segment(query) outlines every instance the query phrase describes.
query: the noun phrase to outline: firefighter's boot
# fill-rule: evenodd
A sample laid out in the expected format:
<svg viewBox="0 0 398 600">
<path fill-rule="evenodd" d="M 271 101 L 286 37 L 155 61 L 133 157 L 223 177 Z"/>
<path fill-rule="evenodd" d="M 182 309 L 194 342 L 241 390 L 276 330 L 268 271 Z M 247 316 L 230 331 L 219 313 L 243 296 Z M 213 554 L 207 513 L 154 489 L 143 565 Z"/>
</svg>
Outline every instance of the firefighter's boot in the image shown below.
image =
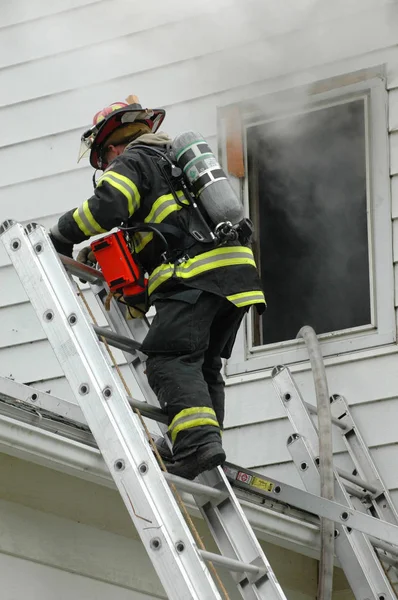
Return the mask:
<svg viewBox="0 0 398 600">
<path fill-rule="evenodd" d="M 162 458 L 164 460 L 169 461 L 173 461 L 173 455 L 168 442 L 165 437 L 158 437 L 155 441 L 154 439 L 157 450 Z"/>
<path fill-rule="evenodd" d="M 169 473 L 188 479 L 193 480 L 201 473 L 205 471 L 210 470 L 224 463 L 226 456 L 221 444 L 218 442 L 212 442 L 196 447 L 196 450 L 184 458 L 178 459 L 178 455 L 174 461 L 165 460 L 165 465 Z"/>
</svg>

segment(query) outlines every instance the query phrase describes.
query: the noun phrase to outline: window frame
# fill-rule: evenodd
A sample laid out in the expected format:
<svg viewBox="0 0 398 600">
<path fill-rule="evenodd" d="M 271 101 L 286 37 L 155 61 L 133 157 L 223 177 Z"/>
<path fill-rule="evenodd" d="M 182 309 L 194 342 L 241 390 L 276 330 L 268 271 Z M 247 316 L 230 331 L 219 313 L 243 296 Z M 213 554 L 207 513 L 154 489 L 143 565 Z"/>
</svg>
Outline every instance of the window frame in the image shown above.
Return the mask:
<svg viewBox="0 0 398 600">
<path fill-rule="evenodd" d="M 388 124 L 388 93 L 383 73 L 367 75 L 366 71 L 360 75 L 344 76 L 316 84 L 311 92 L 307 92 L 308 100 L 305 106 L 298 104 L 292 98 L 296 97 L 303 98 L 303 90 L 289 90 L 254 98 L 239 105 L 241 111 L 246 175 L 243 180 L 232 180 L 242 200 L 246 215 L 250 217 L 248 187 L 247 130 L 252 125 L 308 112 L 362 98 L 365 103 L 365 134 L 367 141 L 366 155 L 367 169 L 367 192 L 371 314 L 372 324 L 319 335 L 323 356 L 328 357 L 341 356 L 343 361 L 345 355 L 396 343 L 396 319 L 395 315 L 390 176 Z M 239 332 L 231 358 L 226 362 L 225 371 L 226 377 L 273 367 L 277 364 L 292 364 L 307 361 L 308 357 L 302 340 L 291 340 L 260 346 L 253 346 L 253 319 L 249 316 L 245 320 Z M 219 149 L 222 163 L 226 165 L 226 117 L 230 106 L 219 107 Z M 265 118 L 261 118 L 258 107 L 260 102 L 278 108 Z"/>
</svg>

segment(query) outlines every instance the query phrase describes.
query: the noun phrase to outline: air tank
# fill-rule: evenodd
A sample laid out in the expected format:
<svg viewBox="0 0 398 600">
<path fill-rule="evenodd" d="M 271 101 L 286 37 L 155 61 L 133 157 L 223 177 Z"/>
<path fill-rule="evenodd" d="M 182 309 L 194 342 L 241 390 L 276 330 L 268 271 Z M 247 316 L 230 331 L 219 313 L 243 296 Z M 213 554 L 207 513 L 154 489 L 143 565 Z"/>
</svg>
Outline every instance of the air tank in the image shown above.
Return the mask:
<svg viewBox="0 0 398 600">
<path fill-rule="evenodd" d="M 240 222 L 243 217 L 243 208 L 227 177 L 208 144 L 201 134 L 193 131 L 187 131 L 177 136 L 172 143 L 172 147 L 176 162 L 183 171 L 186 181 L 201 207 L 206 211 L 212 223 L 216 226 L 221 222 L 229 221 L 234 225 Z"/>
</svg>

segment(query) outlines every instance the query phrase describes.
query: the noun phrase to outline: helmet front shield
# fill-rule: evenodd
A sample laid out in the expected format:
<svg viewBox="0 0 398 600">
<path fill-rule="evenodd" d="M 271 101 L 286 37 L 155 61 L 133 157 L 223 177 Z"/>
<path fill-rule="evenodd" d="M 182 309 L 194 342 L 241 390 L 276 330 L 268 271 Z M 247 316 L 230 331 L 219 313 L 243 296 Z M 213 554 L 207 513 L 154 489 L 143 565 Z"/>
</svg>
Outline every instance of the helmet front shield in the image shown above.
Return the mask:
<svg viewBox="0 0 398 600">
<path fill-rule="evenodd" d="M 86 131 L 82 134 L 78 157 L 78 164 L 82 158 L 86 156 L 91 149 L 95 139 L 98 132 L 98 128 L 96 124 L 95 126 Z"/>
</svg>

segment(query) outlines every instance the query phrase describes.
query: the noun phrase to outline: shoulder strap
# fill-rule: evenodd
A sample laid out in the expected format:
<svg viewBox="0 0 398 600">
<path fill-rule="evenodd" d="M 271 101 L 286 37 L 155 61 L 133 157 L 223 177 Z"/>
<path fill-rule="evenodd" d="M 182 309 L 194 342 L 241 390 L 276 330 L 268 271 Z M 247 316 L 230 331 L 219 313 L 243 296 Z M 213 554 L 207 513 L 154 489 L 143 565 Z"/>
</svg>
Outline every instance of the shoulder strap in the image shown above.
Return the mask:
<svg viewBox="0 0 398 600">
<path fill-rule="evenodd" d="M 190 210 L 193 222 L 193 226 L 189 228 L 189 235 L 183 233 L 185 240 L 186 248 L 191 247 L 192 243 L 191 237 L 194 238 L 195 242 L 216 244 L 216 238 L 200 209 L 192 193 L 185 182 L 181 168 L 173 162 L 171 148 L 167 148 L 160 150 L 152 146 L 148 146 L 137 144 L 134 147 L 159 156 L 162 160 L 157 162 L 157 167 L 167 182 L 175 201 L 183 208 Z M 178 181 L 178 188 L 183 190 L 185 196 L 189 203 L 185 204 L 181 202 L 177 194 L 175 184 Z M 167 163 L 171 168 L 170 174 L 166 170 Z"/>
</svg>

